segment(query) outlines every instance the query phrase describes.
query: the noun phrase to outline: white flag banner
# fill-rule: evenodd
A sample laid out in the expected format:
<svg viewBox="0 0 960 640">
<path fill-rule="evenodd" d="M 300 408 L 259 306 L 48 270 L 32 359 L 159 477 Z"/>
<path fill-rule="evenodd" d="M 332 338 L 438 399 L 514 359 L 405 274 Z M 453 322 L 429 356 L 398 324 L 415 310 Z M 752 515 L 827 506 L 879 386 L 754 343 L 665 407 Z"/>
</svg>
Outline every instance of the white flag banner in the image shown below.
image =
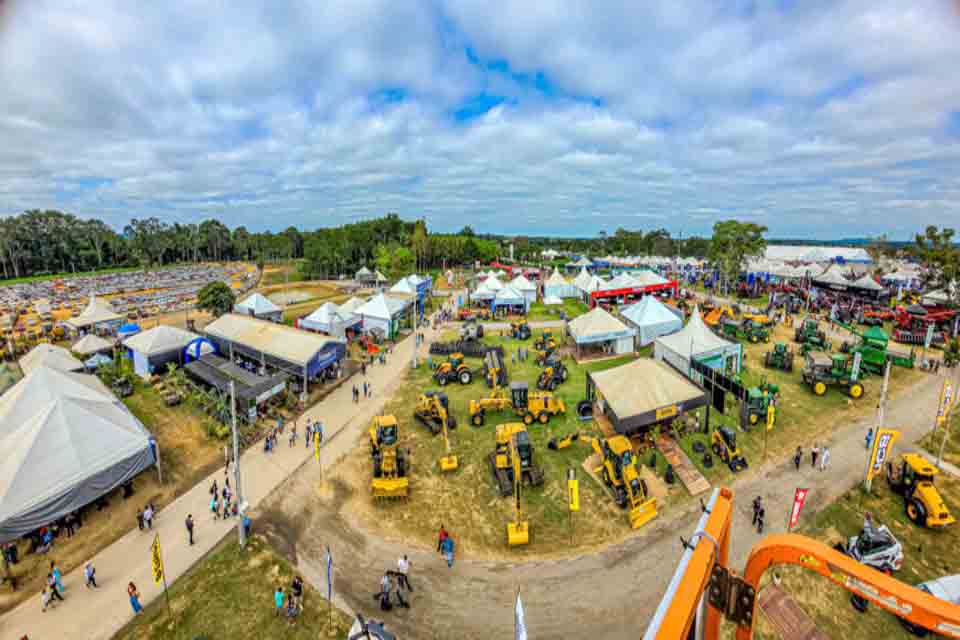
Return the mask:
<svg viewBox="0 0 960 640">
<path fill-rule="evenodd" d="M 515 640 L 527 640 L 527 633 L 525 624 L 523 607 L 519 592 L 518 591 L 515 609 Z"/>
</svg>

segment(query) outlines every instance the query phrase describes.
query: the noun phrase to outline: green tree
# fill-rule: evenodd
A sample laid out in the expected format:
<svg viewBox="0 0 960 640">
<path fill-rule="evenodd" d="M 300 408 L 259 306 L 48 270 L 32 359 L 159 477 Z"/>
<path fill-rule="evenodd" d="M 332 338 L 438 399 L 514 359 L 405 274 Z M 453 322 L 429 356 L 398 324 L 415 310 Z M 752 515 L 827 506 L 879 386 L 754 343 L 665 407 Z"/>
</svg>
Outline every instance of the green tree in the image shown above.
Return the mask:
<svg viewBox="0 0 960 640">
<path fill-rule="evenodd" d="M 198 301 L 197 306 L 199 309 L 209 311 L 214 317 L 218 317 L 232 310 L 236 301 L 235 296 L 231 288 L 222 281 L 215 281 L 206 285 L 198 291 L 197 298 Z"/>
<path fill-rule="evenodd" d="M 947 294 L 953 305 L 960 305 L 960 250 L 954 242 L 955 229 L 949 228 L 940 229 L 932 225 L 927 227 L 924 234 L 917 234 L 912 251 L 921 263 L 923 267 L 923 280 L 926 287 L 933 288 L 942 288 Z"/>
<path fill-rule="evenodd" d="M 765 226 L 752 223 L 745 223 L 733 220 L 715 222 L 708 256 L 710 260 L 723 276 L 724 291 L 730 284 L 736 283 L 741 271 L 746 267 L 748 259 L 762 256 L 765 252 L 766 242 L 762 235 L 768 230 Z"/>
</svg>

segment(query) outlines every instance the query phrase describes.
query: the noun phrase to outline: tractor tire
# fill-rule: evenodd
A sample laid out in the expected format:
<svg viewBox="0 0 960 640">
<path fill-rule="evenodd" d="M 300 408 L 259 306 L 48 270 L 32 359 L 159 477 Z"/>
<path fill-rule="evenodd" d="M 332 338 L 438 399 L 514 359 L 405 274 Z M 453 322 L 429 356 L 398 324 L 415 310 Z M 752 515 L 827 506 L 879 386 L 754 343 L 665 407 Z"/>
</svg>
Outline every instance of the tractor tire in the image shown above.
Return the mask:
<svg viewBox="0 0 960 640">
<path fill-rule="evenodd" d="M 699 441 L 694 441 L 691 446 L 692 452 L 699 454 L 705 453 L 706 449 L 705 445 Z"/>
<path fill-rule="evenodd" d="M 471 417 L 471 422 L 476 428 L 484 425 L 485 419 L 484 412 L 482 411 L 475 414 Z"/>
<path fill-rule="evenodd" d="M 587 400 L 583 400 L 577 403 L 576 411 L 579 418 L 584 419 L 590 419 L 593 415 L 593 404 Z"/>
<path fill-rule="evenodd" d="M 818 396 L 822 396 L 826 393 L 827 387 L 825 383 L 821 381 L 816 381 L 813 386 L 813 390 L 814 394 Z"/>
<path fill-rule="evenodd" d="M 407 473 L 406 458 L 402 453 L 398 452 L 397 459 L 397 471 L 399 477 L 406 477 Z"/>
<path fill-rule="evenodd" d="M 545 411 L 542 411 L 538 414 L 537 418 L 540 423 L 545 425 L 549 422 L 550 418 L 550 414 Z"/>
<path fill-rule="evenodd" d="M 749 337 L 749 341 L 754 344 L 755 344 L 759 341 L 758 336 L 754 335 L 752 335 Z"/>
<path fill-rule="evenodd" d="M 849 386 L 848 393 L 852 399 L 858 399 L 862 397 L 864 390 L 862 384 L 858 383 L 854 383 Z"/>
<path fill-rule="evenodd" d="M 459 381 L 461 385 L 469 385 L 472 381 L 472 372 L 465 369 L 459 373 Z"/>
<path fill-rule="evenodd" d="M 457 421 L 454 415 L 448 415 L 447 422 L 447 428 L 452 430 L 457 428 Z"/>
<path fill-rule="evenodd" d="M 917 499 L 910 499 L 905 502 L 905 509 L 907 517 L 916 524 L 922 527 L 926 526 L 927 513 L 923 504 Z"/>
<path fill-rule="evenodd" d="M 448 382 L 447 378 L 445 375 L 441 374 L 437 376 L 437 382 L 439 386 L 446 386 Z"/>
<path fill-rule="evenodd" d="M 702 460 L 703 466 L 706 469 L 711 469 L 713 466 L 713 457 L 708 453 L 704 453 Z"/>
<path fill-rule="evenodd" d="M 477 325 L 476 334 L 477 338 L 482 338 L 484 335 L 484 329 L 483 325 Z"/>
<path fill-rule="evenodd" d="M 530 426 L 534 422 L 535 418 L 532 413 L 529 413 L 529 412 L 524 415 L 522 420 L 525 425 Z"/>
<path fill-rule="evenodd" d="M 621 487 L 617 487 L 614 491 L 616 505 L 621 509 L 625 509 L 627 505 L 627 499 L 626 492 L 622 486 Z"/>
</svg>

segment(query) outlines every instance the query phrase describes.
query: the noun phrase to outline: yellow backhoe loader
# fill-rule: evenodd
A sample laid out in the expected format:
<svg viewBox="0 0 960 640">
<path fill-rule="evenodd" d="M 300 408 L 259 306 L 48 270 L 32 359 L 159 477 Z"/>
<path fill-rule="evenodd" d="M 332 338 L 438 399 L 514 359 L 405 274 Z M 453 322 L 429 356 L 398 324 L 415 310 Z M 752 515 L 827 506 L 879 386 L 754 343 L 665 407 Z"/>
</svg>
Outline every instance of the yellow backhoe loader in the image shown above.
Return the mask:
<svg viewBox="0 0 960 640">
<path fill-rule="evenodd" d="M 602 459 L 602 479 L 613 493 L 616 504 L 622 509 L 628 509 L 628 515 L 631 528 L 637 529 L 657 517 L 656 498 L 647 498 L 648 494 L 645 482 L 640 478 L 636 458 L 630 440 L 621 434 L 605 439 L 596 438 L 592 439 L 592 448 Z"/>
</svg>

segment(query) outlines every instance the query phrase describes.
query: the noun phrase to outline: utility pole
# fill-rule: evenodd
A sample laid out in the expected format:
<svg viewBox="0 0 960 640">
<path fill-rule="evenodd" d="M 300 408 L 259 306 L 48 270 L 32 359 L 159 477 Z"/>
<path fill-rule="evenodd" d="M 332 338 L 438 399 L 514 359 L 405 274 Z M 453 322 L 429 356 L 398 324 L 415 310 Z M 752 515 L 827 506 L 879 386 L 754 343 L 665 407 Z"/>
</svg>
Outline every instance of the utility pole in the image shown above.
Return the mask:
<svg viewBox="0 0 960 640">
<path fill-rule="evenodd" d="M 885 406 L 891 367 L 891 360 L 888 356 L 885 365 L 884 377 L 882 385 L 880 398 L 878 404 L 876 425 L 874 431 L 874 436 L 871 445 L 875 444 L 879 437 L 879 431 L 882 429 L 885 417 Z M 864 485 L 867 492 L 871 491 L 872 480 L 868 478 L 872 457 L 873 446 L 870 446 L 867 451 L 866 461 L 864 475 Z"/>
<path fill-rule="evenodd" d="M 230 384 L 231 416 L 231 425 L 233 444 L 234 470 L 234 477 L 236 497 L 238 506 L 238 516 L 237 520 L 238 540 L 241 549 L 245 548 L 245 532 L 243 524 L 244 515 L 246 510 L 243 498 L 241 483 L 240 457 L 239 452 L 239 438 L 237 426 L 236 405 L 235 382 L 231 379 Z"/>
</svg>

